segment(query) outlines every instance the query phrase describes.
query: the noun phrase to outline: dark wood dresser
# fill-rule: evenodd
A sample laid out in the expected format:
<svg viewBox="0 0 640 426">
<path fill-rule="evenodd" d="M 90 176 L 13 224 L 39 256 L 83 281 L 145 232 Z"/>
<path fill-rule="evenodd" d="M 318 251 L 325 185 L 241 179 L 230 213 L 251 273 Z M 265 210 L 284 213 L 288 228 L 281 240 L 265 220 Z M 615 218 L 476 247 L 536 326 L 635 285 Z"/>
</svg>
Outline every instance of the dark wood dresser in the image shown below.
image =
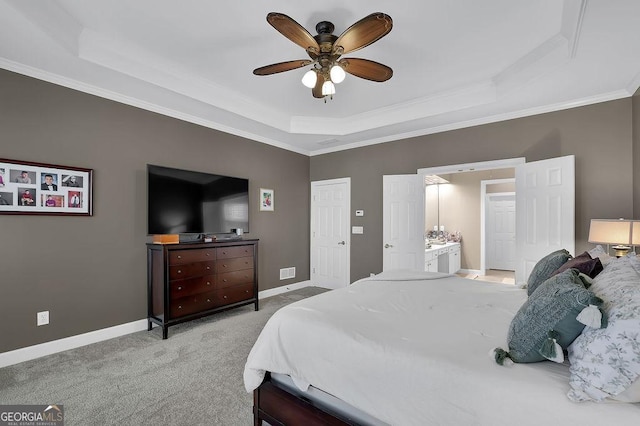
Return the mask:
<svg viewBox="0 0 640 426">
<path fill-rule="evenodd" d="M 152 324 L 155 323 L 162 327 L 163 340 L 167 338 L 169 326 L 205 316 L 229 309 L 254 303 L 256 312 L 259 308 L 258 295 L 258 240 L 239 240 L 225 242 L 174 244 L 147 244 L 148 282 L 148 330 L 152 330 Z"/>
</svg>

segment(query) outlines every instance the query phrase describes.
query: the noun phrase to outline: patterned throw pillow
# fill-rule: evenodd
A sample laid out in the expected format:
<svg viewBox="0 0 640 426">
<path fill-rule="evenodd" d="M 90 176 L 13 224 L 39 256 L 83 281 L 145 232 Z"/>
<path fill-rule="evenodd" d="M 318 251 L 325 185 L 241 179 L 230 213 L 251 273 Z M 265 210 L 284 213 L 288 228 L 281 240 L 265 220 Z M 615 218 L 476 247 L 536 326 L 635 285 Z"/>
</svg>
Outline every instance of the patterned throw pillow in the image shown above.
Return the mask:
<svg viewBox="0 0 640 426">
<path fill-rule="evenodd" d="M 591 292 L 585 288 L 576 269 L 569 269 L 550 278 L 540 285 L 519 310 L 511 323 L 508 333 L 508 339 L 509 353 L 499 349 L 493 354 L 500 365 L 506 357 L 518 363 L 538 362 L 547 359 L 562 363 L 564 359 L 563 350 L 569 346 L 585 327 L 584 323 L 579 322 L 578 317 L 582 318 L 585 313 L 596 313 L 599 319 L 601 314 L 599 307 L 603 302 Z M 603 322 L 599 322 L 594 326 L 599 327 Z"/>
<path fill-rule="evenodd" d="M 590 289 L 604 300 L 603 308 L 608 316 L 607 329 L 585 329 L 568 349 L 570 363 L 570 383 L 571 389 L 568 394 L 569 399 L 576 401 L 594 400 L 599 401 L 609 398 L 615 399 L 640 379 L 640 276 L 636 269 L 636 259 L 624 257 L 610 261 L 602 273 L 595 278 Z M 640 402 L 640 395 L 636 392 L 634 399 L 628 402 Z"/>
<path fill-rule="evenodd" d="M 538 286 L 552 276 L 552 274 L 572 257 L 568 251 L 564 249 L 560 249 L 549 254 L 536 263 L 527 281 L 527 293 L 530 297 Z"/>
</svg>

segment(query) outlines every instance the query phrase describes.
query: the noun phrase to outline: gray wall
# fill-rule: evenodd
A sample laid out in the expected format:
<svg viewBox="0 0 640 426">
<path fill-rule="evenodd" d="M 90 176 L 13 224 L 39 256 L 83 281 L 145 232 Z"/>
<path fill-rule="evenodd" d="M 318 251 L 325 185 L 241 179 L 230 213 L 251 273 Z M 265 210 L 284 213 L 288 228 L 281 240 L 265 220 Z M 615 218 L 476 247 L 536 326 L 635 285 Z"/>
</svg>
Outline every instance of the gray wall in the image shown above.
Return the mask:
<svg viewBox="0 0 640 426">
<path fill-rule="evenodd" d="M 415 173 L 418 168 L 525 156 L 530 161 L 572 154 L 577 158 L 576 228 L 577 250 L 585 249 L 590 217 L 629 217 L 640 212 L 640 172 L 632 164 L 640 165 L 640 97 L 636 97 L 574 109 L 312 157 L 308 157 L 0 70 L 0 158 L 94 168 L 94 217 L 21 216 L 0 215 L 0 313 L 0 352 L 2 352 L 141 319 L 146 316 L 146 272 L 145 268 L 146 218 L 145 164 L 149 163 L 250 178 L 252 196 L 250 209 L 251 231 L 248 238 L 260 238 L 260 290 L 309 279 L 309 181 L 345 177 L 352 177 L 352 225 L 364 225 L 365 235 L 352 235 L 352 281 L 382 269 L 382 175 L 388 174 Z M 259 213 L 257 200 L 259 187 L 275 188 L 275 213 Z M 35 312 L 42 310 L 51 311 L 51 325 L 36 328 Z M 296 266 L 297 278 L 279 282 L 279 268 Z M 355 209 L 366 209 L 365 217 L 354 217 Z"/>
<path fill-rule="evenodd" d="M 151 240 L 146 234 L 146 163 L 249 178 L 250 184 L 250 231 L 246 238 L 259 238 L 259 283 L 262 290 L 309 279 L 309 157 L 117 103 L 9 72 L 0 70 L 0 158 L 89 168 L 94 169 L 94 217 L 0 215 L 0 313 L 0 352 L 27 346 L 146 318 L 146 264 L 145 243 Z M 275 212 L 259 212 L 258 197 L 259 187 L 273 188 L 275 192 Z M 51 325 L 36 328 L 36 311 L 50 310 Z M 296 267 L 296 279 L 279 281 L 279 268 Z"/>
<path fill-rule="evenodd" d="M 351 176 L 351 210 L 364 209 L 367 215 L 356 218 L 352 210 L 352 225 L 363 225 L 365 230 L 364 235 L 352 235 L 351 260 L 351 281 L 382 271 L 382 176 L 386 174 L 403 174 L 414 173 L 420 168 L 520 157 L 532 161 L 568 155 L 576 155 L 576 252 L 592 247 L 587 241 L 590 218 L 632 217 L 634 204 L 634 183 L 632 121 L 638 122 L 638 115 L 632 111 L 632 97 L 620 100 L 425 136 L 311 157 L 311 181 Z M 638 179 L 636 174 L 636 195 Z"/>
</svg>

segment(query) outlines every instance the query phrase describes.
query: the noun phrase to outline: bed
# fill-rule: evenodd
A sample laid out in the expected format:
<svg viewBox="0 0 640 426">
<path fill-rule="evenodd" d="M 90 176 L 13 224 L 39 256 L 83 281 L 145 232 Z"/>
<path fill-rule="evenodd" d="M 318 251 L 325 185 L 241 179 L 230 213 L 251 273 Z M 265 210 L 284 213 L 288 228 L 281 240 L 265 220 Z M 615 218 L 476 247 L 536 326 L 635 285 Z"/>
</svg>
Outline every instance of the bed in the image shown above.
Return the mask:
<svg viewBox="0 0 640 426">
<path fill-rule="evenodd" d="M 497 364 L 489 354 L 497 347 L 506 347 L 509 325 L 528 298 L 527 291 L 511 285 L 476 281 L 440 273 L 397 271 L 381 274 L 355 282 L 347 288 L 327 292 L 286 306 L 273 315 L 259 336 L 247 359 L 244 374 L 245 389 L 254 394 L 254 423 L 285 424 L 442 425 L 485 425 L 506 422 L 522 425 L 546 423 L 561 424 L 636 424 L 640 416 L 640 404 L 573 402 L 567 396 L 571 375 L 568 361 L 561 363 L 546 361 L 505 367 Z"/>
</svg>

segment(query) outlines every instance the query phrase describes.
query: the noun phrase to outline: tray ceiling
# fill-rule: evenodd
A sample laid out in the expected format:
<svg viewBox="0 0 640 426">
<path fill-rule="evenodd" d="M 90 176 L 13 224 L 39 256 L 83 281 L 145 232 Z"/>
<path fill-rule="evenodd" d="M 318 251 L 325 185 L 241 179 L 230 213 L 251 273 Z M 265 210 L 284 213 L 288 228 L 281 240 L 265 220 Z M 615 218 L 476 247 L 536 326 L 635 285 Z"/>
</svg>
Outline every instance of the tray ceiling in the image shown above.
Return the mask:
<svg viewBox="0 0 640 426">
<path fill-rule="evenodd" d="M 134 1 L 82 0 L 32 1 L 0 0 L 0 67 L 93 94 L 308 155 L 313 155 L 632 96 L 640 85 L 640 1 L 634 0 L 593 1 L 579 0 L 396 1 L 324 1 L 322 6 L 287 0 L 264 2 L 214 2 L 207 0 L 138 0 Z M 393 30 L 381 40 L 349 56 L 367 58 L 390 66 L 395 72 L 390 80 L 381 84 L 349 76 L 336 87 L 337 95 L 326 103 L 313 97 L 300 81 L 307 68 L 266 76 L 253 76 L 252 69 L 276 62 L 308 58 L 303 50 L 273 29 L 264 19 L 269 11 L 286 13 L 315 35 L 315 24 L 326 19 L 335 24 L 335 35 L 371 12 L 381 11 L 393 17 Z"/>
</svg>

